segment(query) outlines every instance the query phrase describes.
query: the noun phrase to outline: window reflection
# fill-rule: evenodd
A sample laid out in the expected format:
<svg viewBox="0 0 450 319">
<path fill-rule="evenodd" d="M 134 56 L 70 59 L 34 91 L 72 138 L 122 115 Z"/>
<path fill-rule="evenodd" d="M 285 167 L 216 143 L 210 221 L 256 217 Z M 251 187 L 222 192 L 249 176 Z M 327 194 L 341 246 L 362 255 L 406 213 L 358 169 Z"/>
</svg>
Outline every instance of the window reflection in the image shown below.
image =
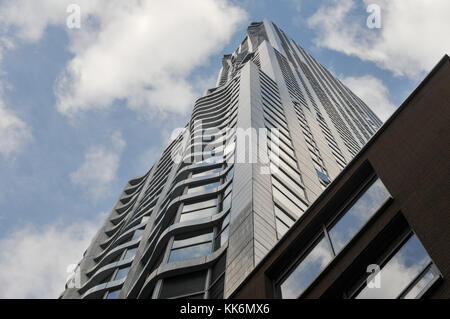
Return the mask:
<svg viewBox="0 0 450 319">
<path fill-rule="evenodd" d="M 211 216 L 217 212 L 217 205 L 218 201 L 216 197 L 212 199 L 203 201 L 195 203 L 190 204 L 186 204 L 183 206 L 182 213 L 180 218 L 180 222 L 183 222 L 196 219 L 203 218 Z"/>
<path fill-rule="evenodd" d="M 195 211 L 186 213 L 182 213 L 180 218 L 180 222 L 184 222 L 192 220 L 204 218 L 209 217 L 213 215 L 217 212 L 217 208 L 216 207 L 213 207 L 209 208 L 202 209 Z"/>
<path fill-rule="evenodd" d="M 333 257 L 332 253 L 325 237 L 323 237 L 318 243 L 306 256 L 295 269 L 280 286 L 282 297 L 288 299 L 297 298 L 308 286 L 325 267 L 330 262 Z"/>
<path fill-rule="evenodd" d="M 118 290 L 109 291 L 106 296 L 106 299 L 117 299 L 120 293 L 120 289 L 116 289 Z"/>
<path fill-rule="evenodd" d="M 195 296 L 201 293 L 205 290 L 207 272 L 203 270 L 197 272 L 180 275 L 173 277 L 166 278 L 163 280 L 163 284 L 159 298 L 163 299 L 168 298 L 187 298 L 191 296 Z"/>
<path fill-rule="evenodd" d="M 174 249 L 182 247 L 188 246 L 199 243 L 211 241 L 212 239 L 212 233 L 206 233 L 208 234 L 204 234 L 197 236 L 184 239 L 183 239 L 179 237 L 175 240 L 174 241 L 172 248 Z"/>
<path fill-rule="evenodd" d="M 187 194 L 200 193 L 210 192 L 219 186 L 220 186 L 220 182 L 213 182 L 215 183 L 211 183 L 198 186 L 189 186 L 189 188 L 187 192 Z"/>
<path fill-rule="evenodd" d="M 381 180 L 377 179 L 346 213 L 340 219 L 331 229 L 329 233 L 332 243 L 336 254 L 345 246 L 361 227 L 365 224 L 390 196 L 390 194 L 382 183 Z"/>
<path fill-rule="evenodd" d="M 142 235 L 143 231 L 143 229 L 139 229 L 135 231 L 131 240 L 132 241 L 137 240 Z"/>
<path fill-rule="evenodd" d="M 218 234 L 216 235 L 215 244 L 216 249 L 220 248 L 221 247 L 228 241 L 229 235 L 229 228 L 230 214 L 227 214 L 227 215 L 222 222 L 221 225 L 220 229 L 218 230 Z"/>
<path fill-rule="evenodd" d="M 225 176 L 225 182 L 231 180 L 233 177 L 233 172 L 234 174 L 233 169 L 232 167 L 227 173 Z"/>
<path fill-rule="evenodd" d="M 369 288 L 367 286 L 357 294 L 356 299 L 390 299 L 397 298 L 415 279 L 425 268 L 430 262 L 430 258 L 416 236 L 412 235 L 407 241 L 388 261 L 382 268 L 379 274 L 381 282 L 379 288 Z M 412 298 L 417 296 L 420 289 L 420 285 L 424 285 L 428 281 L 432 279 L 431 275 L 426 274 L 419 286 L 414 287 L 410 292 L 409 297 Z"/>
<path fill-rule="evenodd" d="M 213 199 L 203 201 L 190 204 L 185 204 L 183 207 L 183 213 L 184 213 L 200 209 L 215 206 L 217 206 L 217 198 L 213 198 Z"/>
<path fill-rule="evenodd" d="M 345 212 L 331 228 L 330 230 L 326 229 L 324 224 L 322 233 L 317 235 L 321 238 L 296 267 L 294 271 L 281 283 L 280 288 L 281 294 L 283 298 L 295 298 L 299 297 L 307 287 L 336 255 L 355 235 L 361 228 L 386 201 L 390 196 L 388 192 L 380 180 L 378 178 Z M 275 209 L 278 236 L 282 236 L 293 222 L 290 218 L 301 215 L 302 211 L 293 201 L 293 193 L 288 198 L 285 194 L 289 194 L 287 189 L 275 177 L 273 180 L 273 195 L 277 202 Z M 327 235 L 331 239 L 328 243 Z M 278 204 L 283 205 L 278 208 Z M 279 208 L 283 206 L 283 210 Z"/>
<path fill-rule="evenodd" d="M 134 258 L 135 254 L 136 254 L 137 248 L 130 248 L 132 249 L 128 249 L 125 254 L 123 258 L 123 260 L 131 259 Z"/>
<path fill-rule="evenodd" d="M 405 294 L 404 299 L 414 299 L 420 297 L 421 294 L 434 282 L 438 275 L 437 272 L 430 268 L 424 274 L 417 282 L 417 283 L 413 285 L 409 291 Z"/>
<path fill-rule="evenodd" d="M 196 235 L 191 235 L 191 237 L 186 237 L 190 235 L 180 236 L 176 237 L 172 246 L 172 250 L 168 262 L 173 262 L 185 260 L 199 257 L 204 256 L 210 253 L 212 248 L 212 240 L 213 236 L 212 232 L 204 234 L 194 236 Z"/>
<path fill-rule="evenodd" d="M 321 166 L 321 170 L 318 170 L 316 169 L 317 174 L 320 180 L 327 185 L 331 182 L 330 181 L 327 175 L 325 174 L 327 173 L 322 172 L 323 168 Z"/>
<path fill-rule="evenodd" d="M 232 198 L 231 193 L 228 193 L 224 199 L 223 198 L 222 205 L 222 212 L 226 211 L 227 210 L 231 207 L 231 202 Z"/>
<path fill-rule="evenodd" d="M 118 270 L 113 280 L 119 280 L 127 276 L 127 275 L 129 271 L 130 267 L 125 267 L 127 268 L 122 268 Z"/>
<path fill-rule="evenodd" d="M 193 173 L 191 177 L 194 178 L 202 177 L 204 176 L 216 174 L 220 172 L 221 172 L 222 169 L 219 167 L 220 168 L 216 168 L 208 170 L 195 173 Z"/>
</svg>

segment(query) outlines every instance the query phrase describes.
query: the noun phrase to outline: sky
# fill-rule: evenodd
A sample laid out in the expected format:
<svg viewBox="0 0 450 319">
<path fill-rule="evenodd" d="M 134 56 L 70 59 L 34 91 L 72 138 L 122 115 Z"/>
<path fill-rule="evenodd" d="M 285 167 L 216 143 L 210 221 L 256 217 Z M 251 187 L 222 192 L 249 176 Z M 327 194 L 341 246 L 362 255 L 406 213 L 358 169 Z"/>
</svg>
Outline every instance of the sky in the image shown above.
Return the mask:
<svg viewBox="0 0 450 319">
<path fill-rule="evenodd" d="M 63 291 L 68 266 L 79 261 L 93 236 L 111 209 L 128 180 L 147 171 L 170 140 L 171 131 L 186 124 L 195 101 L 208 88 L 214 87 L 223 55 L 233 52 L 241 42 L 250 23 L 268 17 L 357 94 L 384 120 L 400 105 L 445 53 L 450 53 L 450 19 L 450 0 L 322 0 L 163 0 L 0 0 L 0 298 L 56 298 Z M 367 19 L 373 13 L 366 10 L 373 3 L 380 8 L 381 28 L 368 28 Z M 78 29 L 73 18 L 77 8 L 81 9 Z"/>
</svg>

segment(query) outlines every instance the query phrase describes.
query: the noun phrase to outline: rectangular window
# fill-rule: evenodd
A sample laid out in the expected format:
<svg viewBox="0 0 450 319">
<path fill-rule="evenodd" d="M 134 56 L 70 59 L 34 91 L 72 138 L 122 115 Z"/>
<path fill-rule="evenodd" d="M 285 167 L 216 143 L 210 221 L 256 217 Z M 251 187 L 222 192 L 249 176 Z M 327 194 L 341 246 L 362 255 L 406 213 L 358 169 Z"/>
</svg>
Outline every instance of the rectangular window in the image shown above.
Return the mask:
<svg viewBox="0 0 450 319">
<path fill-rule="evenodd" d="M 383 205 L 390 198 L 390 194 L 380 180 L 377 179 L 362 190 L 362 194 L 357 194 L 354 199 L 350 200 L 349 204 L 344 205 L 342 212 L 331 218 L 327 226 L 322 224 L 322 230 L 316 235 L 320 238 L 313 243 L 308 253 L 301 257 L 301 261 L 297 264 L 287 277 L 281 280 L 277 286 L 282 298 L 298 298 L 328 264 Z M 285 198 L 282 203 L 287 206 L 288 198 Z M 281 195 L 275 193 L 274 187 L 274 198 L 281 197 Z M 287 193 L 285 188 L 282 192 Z M 293 196 L 289 195 L 289 199 Z"/>
<path fill-rule="evenodd" d="M 203 270 L 197 272 L 180 275 L 174 277 L 166 278 L 163 281 L 162 289 L 159 298 L 164 299 L 168 298 L 185 297 L 195 295 L 197 295 L 205 290 L 206 280 L 206 276 L 207 272 Z"/>
<path fill-rule="evenodd" d="M 190 204 L 185 204 L 183 207 L 183 208 L 182 212 L 185 213 L 197 210 L 206 208 L 213 207 L 217 206 L 217 198 L 213 198 L 213 199 L 203 201 Z"/>
<path fill-rule="evenodd" d="M 120 268 L 117 272 L 113 280 L 119 280 L 126 277 L 129 271 L 130 267 L 125 267 L 127 268 Z"/>
<path fill-rule="evenodd" d="M 215 168 L 208 170 L 195 173 L 192 174 L 191 178 L 196 178 L 211 175 L 219 173 L 222 169 L 219 167 L 220 168 Z"/>
<path fill-rule="evenodd" d="M 117 299 L 119 296 L 121 290 L 119 289 L 111 291 L 109 291 L 107 292 L 106 299 Z"/>
<path fill-rule="evenodd" d="M 329 230 L 329 234 L 334 250 L 336 254 L 348 243 L 361 228 L 380 208 L 391 196 L 379 178 L 377 179 L 350 207 Z"/>
<path fill-rule="evenodd" d="M 130 248 L 132 249 L 127 249 L 127 250 L 123 258 L 123 260 L 126 260 L 134 258 L 135 254 L 136 254 L 137 248 Z"/>
<path fill-rule="evenodd" d="M 390 255 L 378 274 L 380 279 L 380 283 L 379 288 L 370 288 L 366 285 L 358 292 L 353 296 L 357 299 L 383 299 L 406 298 L 410 299 L 419 297 L 439 278 L 439 274 L 432 261 L 415 234 L 411 234 L 409 238 L 396 249 Z"/>
<path fill-rule="evenodd" d="M 141 237 L 142 233 L 143 233 L 143 229 L 139 229 L 135 231 L 131 240 L 132 241 L 136 240 Z"/>
<path fill-rule="evenodd" d="M 223 246 L 228 240 L 229 236 L 229 225 L 226 225 L 224 229 L 218 234 L 216 238 L 216 242 L 215 244 L 217 248 L 219 248 Z"/>
<path fill-rule="evenodd" d="M 232 167 L 227 173 L 226 173 L 224 182 L 230 181 L 233 177 L 234 171 Z"/>
<path fill-rule="evenodd" d="M 175 240 L 172 247 L 172 251 L 170 253 L 169 262 L 173 262 L 195 258 L 208 255 L 211 251 L 212 245 L 212 233 L 207 234 L 186 239 L 179 240 Z"/>
<path fill-rule="evenodd" d="M 212 233 L 205 233 L 207 234 L 203 234 L 195 236 L 191 235 L 179 236 L 174 240 L 172 247 L 172 249 L 175 249 L 184 247 L 194 245 L 201 243 L 208 242 L 212 240 Z"/>
<path fill-rule="evenodd" d="M 203 193 L 210 192 L 217 188 L 219 185 L 220 187 L 220 182 L 218 181 L 219 182 L 215 182 L 198 186 L 189 186 L 187 193 L 188 194 Z"/>
<path fill-rule="evenodd" d="M 213 207 L 201 209 L 195 211 L 191 211 L 186 213 L 182 213 L 180 218 L 180 222 L 185 222 L 190 220 L 199 219 L 212 216 L 213 215 L 217 212 L 217 207 L 215 206 Z"/>
<path fill-rule="evenodd" d="M 327 185 L 331 182 L 330 181 L 327 175 L 321 171 L 316 170 L 318 176 L 321 181 L 322 182 L 326 185 Z"/>
<path fill-rule="evenodd" d="M 306 253 L 302 260 L 284 281 L 280 286 L 281 294 L 282 298 L 289 299 L 298 298 L 301 293 L 306 289 L 317 276 L 328 264 L 333 259 L 333 254 L 325 237 L 321 236 L 317 242 L 313 246 L 308 253 Z"/>
<path fill-rule="evenodd" d="M 223 212 L 227 210 L 231 207 L 231 203 L 232 199 L 231 193 L 229 193 L 224 196 L 227 196 L 223 199 L 222 204 L 222 212 Z"/>
</svg>

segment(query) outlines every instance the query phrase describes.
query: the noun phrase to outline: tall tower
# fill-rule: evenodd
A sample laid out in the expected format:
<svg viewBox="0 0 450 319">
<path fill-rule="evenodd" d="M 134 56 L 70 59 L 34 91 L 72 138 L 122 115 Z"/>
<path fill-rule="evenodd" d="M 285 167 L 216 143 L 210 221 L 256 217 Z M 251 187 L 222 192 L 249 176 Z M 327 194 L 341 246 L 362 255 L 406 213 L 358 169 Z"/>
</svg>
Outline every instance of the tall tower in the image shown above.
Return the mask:
<svg viewBox="0 0 450 319">
<path fill-rule="evenodd" d="M 62 296 L 64 298 L 225 298 L 230 295 L 282 236 L 339 173 L 382 124 L 368 106 L 274 24 L 267 20 L 249 25 L 245 38 L 234 53 L 224 56 L 216 87 L 208 90 L 195 104 L 190 121 L 182 131 L 163 152 L 155 164 L 145 175 L 130 180 L 86 252 Z"/>
</svg>

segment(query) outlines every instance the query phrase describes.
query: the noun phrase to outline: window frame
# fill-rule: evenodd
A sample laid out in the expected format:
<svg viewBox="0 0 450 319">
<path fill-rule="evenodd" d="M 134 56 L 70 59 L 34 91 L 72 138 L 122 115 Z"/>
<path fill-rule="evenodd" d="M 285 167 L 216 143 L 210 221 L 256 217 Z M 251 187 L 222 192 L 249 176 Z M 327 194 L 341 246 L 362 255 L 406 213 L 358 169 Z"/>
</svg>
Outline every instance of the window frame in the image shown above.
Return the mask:
<svg viewBox="0 0 450 319">
<path fill-rule="evenodd" d="M 435 276 L 432 281 L 423 288 L 415 299 L 419 299 L 442 278 L 442 275 L 438 269 L 417 235 L 411 228 L 407 228 L 398 236 L 392 242 L 385 251 L 375 258 L 376 260 L 376 264 L 380 266 L 380 272 L 388 264 L 413 236 L 415 236 L 430 259 L 427 264 L 419 273 L 394 299 L 403 299 L 411 290 L 424 276 L 430 269 L 433 272 Z M 347 299 L 355 299 L 358 294 L 365 288 L 367 278 L 369 274 L 366 274 L 357 281 L 348 291 L 344 291 L 344 297 Z"/>
<path fill-rule="evenodd" d="M 308 244 L 302 249 L 300 254 L 288 265 L 284 271 L 278 274 L 272 282 L 273 286 L 274 296 L 275 298 L 282 299 L 281 285 L 296 269 L 313 249 L 315 248 L 322 238 L 325 238 L 332 255 L 331 260 L 305 288 L 303 291 L 301 291 L 295 299 L 299 299 L 314 283 L 317 279 L 329 266 L 345 249 L 366 227 L 367 224 L 370 223 L 373 218 L 386 209 L 386 205 L 391 202 L 393 198 L 389 191 L 381 179 L 376 174 L 372 174 L 357 188 L 353 192 L 351 197 L 341 205 L 340 209 L 324 222 L 320 223 L 321 226 L 311 238 Z M 377 209 L 361 226 L 344 246 L 336 253 L 330 237 L 329 233 L 333 226 L 337 224 L 339 221 L 367 191 L 377 180 L 380 180 L 383 185 L 386 189 L 389 195 L 385 201 L 379 205 Z"/>
</svg>

